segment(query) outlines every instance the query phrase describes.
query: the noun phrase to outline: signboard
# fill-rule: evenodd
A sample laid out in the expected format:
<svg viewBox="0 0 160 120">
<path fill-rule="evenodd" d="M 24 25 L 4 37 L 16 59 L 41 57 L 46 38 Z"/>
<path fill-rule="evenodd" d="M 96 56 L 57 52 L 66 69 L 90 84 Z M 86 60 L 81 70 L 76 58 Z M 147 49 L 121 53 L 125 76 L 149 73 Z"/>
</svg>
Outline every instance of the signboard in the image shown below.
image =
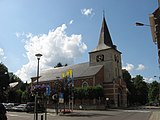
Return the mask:
<svg viewBox="0 0 160 120">
<path fill-rule="evenodd" d="M 46 95 L 49 96 L 51 91 L 50 88 L 50 86 L 48 84 L 46 87 Z"/>
<path fill-rule="evenodd" d="M 64 103 L 64 99 L 63 98 L 59 98 L 59 103 Z"/>
<path fill-rule="evenodd" d="M 59 95 L 59 103 L 64 103 L 64 94 L 60 92 Z"/>
</svg>

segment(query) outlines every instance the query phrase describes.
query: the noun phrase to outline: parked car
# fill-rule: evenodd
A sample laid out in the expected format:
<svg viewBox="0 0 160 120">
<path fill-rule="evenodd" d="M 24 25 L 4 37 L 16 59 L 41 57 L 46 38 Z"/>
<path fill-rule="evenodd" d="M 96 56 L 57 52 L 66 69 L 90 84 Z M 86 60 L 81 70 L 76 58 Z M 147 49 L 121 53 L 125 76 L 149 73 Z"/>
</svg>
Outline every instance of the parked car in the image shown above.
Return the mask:
<svg viewBox="0 0 160 120">
<path fill-rule="evenodd" d="M 26 112 L 34 112 L 35 107 L 35 103 L 33 102 L 28 102 L 26 106 Z M 45 112 L 45 108 L 43 104 L 38 103 L 37 106 L 37 111 L 40 112 Z"/>
<path fill-rule="evenodd" d="M 7 114 L 5 106 L 1 103 L 0 104 L 0 120 L 7 120 Z"/>
<path fill-rule="evenodd" d="M 14 111 L 18 111 L 25 112 L 26 110 L 26 108 L 27 104 L 20 104 L 20 105 L 12 107 L 13 112 Z"/>
<path fill-rule="evenodd" d="M 60 109 L 60 112 L 65 114 L 66 113 L 71 113 L 73 111 L 70 109 Z"/>
<path fill-rule="evenodd" d="M 19 105 L 19 103 L 8 103 L 4 105 L 7 111 L 12 111 L 12 108 L 15 106 Z"/>
<path fill-rule="evenodd" d="M 11 108 L 15 106 L 14 103 L 9 103 L 5 105 L 5 107 L 7 111 L 11 111 L 13 109 Z"/>
</svg>

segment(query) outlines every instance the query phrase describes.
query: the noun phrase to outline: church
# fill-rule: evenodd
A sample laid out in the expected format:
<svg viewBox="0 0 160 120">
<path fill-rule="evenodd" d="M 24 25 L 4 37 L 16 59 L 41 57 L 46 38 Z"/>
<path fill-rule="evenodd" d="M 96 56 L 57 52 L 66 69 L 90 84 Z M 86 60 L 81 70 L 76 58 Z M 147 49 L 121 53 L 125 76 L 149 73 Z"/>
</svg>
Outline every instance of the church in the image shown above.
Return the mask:
<svg viewBox="0 0 160 120">
<path fill-rule="evenodd" d="M 84 63 L 77 64 L 61 67 L 45 70 L 43 70 L 40 74 L 39 83 L 42 84 L 46 84 L 50 86 L 52 90 L 54 86 L 54 81 L 56 81 L 58 76 L 58 79 L 63 79 L 62 77 L 62 73 L 67 71 L 68 70 L 72 70 L 74 79 L 74 87 L 92 86 L 100 85 L 103 87 L 104 93 L 104 98 L 109 101 L 110 101 L 110 106 L 115 107 L 126 107 L 127 105 L 127 90 L 125 82 L 123 81 L 122 72 L 121 54 L 122 54 L 113 43 L 108 29 L 106 21 L 104 15 L 103 18 L 100 32 L 99 36 L 99 40 L 97 45 L 94 50 L 90 51 L 89 54 L 89 61 Z"/>
</svg>

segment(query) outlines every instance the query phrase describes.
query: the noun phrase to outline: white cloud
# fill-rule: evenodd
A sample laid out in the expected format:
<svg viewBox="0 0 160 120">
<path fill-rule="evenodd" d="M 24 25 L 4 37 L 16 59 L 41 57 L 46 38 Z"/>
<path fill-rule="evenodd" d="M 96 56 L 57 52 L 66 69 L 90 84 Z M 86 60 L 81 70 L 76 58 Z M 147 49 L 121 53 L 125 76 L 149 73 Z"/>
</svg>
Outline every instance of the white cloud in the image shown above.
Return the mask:
<svg viewBox="0 0 160 120">
<path fill-rule="evenodd" d="M 4 56 L 4 51 L 1 47 L 0 50 L 0 56 Z"/>
<path fill-rule="evenodd" d="M 144 81 L 148 83 L 151 83 L 156 80 L 153 78 L 144 78 Z"/>
<path fill-rule="evenodd" d="M 36 76 L 37 60 L 35 56 L 36 53 L 40 53 L 43 55 L 40 60 L 40 69 L 42 69 L 49 68 L 54 66 L 59 62 L 61 62 L 63 64 L 73 64 L 75 58 L 80 57 L 81 57 L 83 52 L 87 49 L 87 46 L 82 41 L 82 36 L 80 35 L 72 34 L 71 36 L 67 36 L 66 32 L 65 31 L 67 28 L 68 27 L 64 24 L 54 29 L 56 30 L 51 30 L 47 33 L 49 34 L 36 35 L 32 35 L 34 34 L 30 33 L 27 35 L 26 36 L 26 40 L 27 38 L 24 48 L 25 46 L 26 52 L 26 56 L 28 59 L 28 63 L 22 66 L 22 68 L 16 72 L 16 75 L 20 77 L 23 81 L 27 81 L 30 80 L 30 77 L 35 76 Z"/>
<path fill-rule="evenodd" d="M 6 59 L 6 57 L 4 53 L 4 51 L 1 47 L 0 50 L 0 61 L 4 61 L 2 60 Z"/>
<path fill-rule="evenodd" d="M 17 32 L 15 33 L 18 39 L 19 38 L 22 36 L 24 36 L 24 31 L 23 33 Z"/>
<path fill-rule="evenodd" d="M 127 66 L 123 66 L 122 69 L 126 69 L 128 71 L 132 71 L 134 69 L 134 65 L 132 64 L 126 63 Z"/>
<path fill-rule="evenodd" d="M 72 20 L 68 23 L 71 24 L 73 23 L 73 20 Z"/>
<path fill-rule="evenodd" d="M 142 64 L 139 64 L 137 68 L 135 69 L 138 70 L 144 70 L 145 68 L 146 67 Z"/>
<path fill-rule="evenodd" d="M 93 9 L 91 7 L 90 9 L 84 8 L 85 9 L 81 9 L 81 13 L 86 16 L 92 15 L 92 13 Z"/>
</svg>

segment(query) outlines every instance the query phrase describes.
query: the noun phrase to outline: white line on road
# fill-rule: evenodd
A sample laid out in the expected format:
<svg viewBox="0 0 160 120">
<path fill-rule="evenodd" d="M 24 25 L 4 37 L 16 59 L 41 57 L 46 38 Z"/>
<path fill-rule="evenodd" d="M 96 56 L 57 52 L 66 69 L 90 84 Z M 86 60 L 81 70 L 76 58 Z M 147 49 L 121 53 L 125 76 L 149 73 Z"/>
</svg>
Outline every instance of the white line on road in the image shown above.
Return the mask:
<svg viewBox="0 0 160 120">
<path fill-rule="evenodd" d="M 124 112 L 138 112 L 147 113 L 152 111 L 139 110 L 124 110 Z"/>
<path fill-rule="evenodd" d="M 28 116 L 23 116 L 25 115 L 20 116 L 22 115 L 11 114 L 7 114 L 8 116 L 17 117 L 30 117 Z"/>
</svg>

